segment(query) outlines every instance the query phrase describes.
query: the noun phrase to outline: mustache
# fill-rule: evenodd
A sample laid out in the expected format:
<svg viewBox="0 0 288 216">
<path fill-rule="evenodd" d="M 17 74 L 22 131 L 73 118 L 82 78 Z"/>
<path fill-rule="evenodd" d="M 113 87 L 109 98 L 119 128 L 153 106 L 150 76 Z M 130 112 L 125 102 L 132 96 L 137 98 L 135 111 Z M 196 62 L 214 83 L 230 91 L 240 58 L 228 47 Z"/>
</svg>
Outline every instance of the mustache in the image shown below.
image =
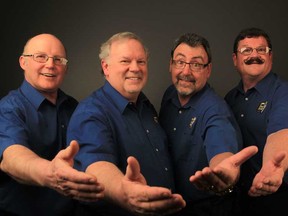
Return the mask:
<svg viewBox="0 0 288 216">
<path fill-rule="evenodd" d="M 264 62 L 264 60 L 258 57 L 252 57 L 248 59 L 247 59 L 243 62 L 246 62 L 244 63 L 248 65 L 255 64 L 263 64 Z"/>
<path fill-rule="evenodd" d="M 189 76 L 179 75 L 177 77 L 178 80 L 182 80 L 187 81 L 194 82 L 195 80 L 193 77 L 188 75 Z"/>
</svg>

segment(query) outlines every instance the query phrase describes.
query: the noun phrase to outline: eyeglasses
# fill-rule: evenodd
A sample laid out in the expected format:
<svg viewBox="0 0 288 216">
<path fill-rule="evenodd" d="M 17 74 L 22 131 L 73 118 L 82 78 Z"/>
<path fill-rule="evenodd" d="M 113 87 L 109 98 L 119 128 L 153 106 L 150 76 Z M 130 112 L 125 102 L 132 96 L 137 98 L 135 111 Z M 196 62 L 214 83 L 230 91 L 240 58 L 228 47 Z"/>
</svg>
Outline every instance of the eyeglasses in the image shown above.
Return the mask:
<svg viewBox="0 0 288 216">
<path fill-rule="evenodd" d="M 175 68 L 180 69 L 184 69 L 187 63 L 189 66 L 190 70 L 197 72 L 199 72 L 204 68 L 209 65 L 209 63 L 205 64 L 203 64 L 195 62 L 187 62 L 180 60 L 172 60 L 172 61 L 175 66 Z"/>
<path fill-rule="evenodd" d="M 254 51 L 252 50 L 256 50 L 257 53 L 263 55 L 269 53 L 269 51 L 272 49 L 268 47 L 264 47 L 262 46 L 260 47 L 255 48 L 249 47 L 244 47 L 238 50 L 238 52 L 239 52 L 244 55 L 246 55 L 246 56 L 251 54 Z"/>
<path fill-rule="evenodd" d="M 68 61 L 66 58 L 54 56 L 50 57 L 49 56 L 45 54 L 40 54 L 36 53 L 38 54 L 24 54 L 21 56 L 28 57 L 33 57 L 33 60 L 40 63 L 45 63 L 47 62 L 49 58 L 52 58 L 54 63 L 57 65 L 67 65 Z"/>
</svg>

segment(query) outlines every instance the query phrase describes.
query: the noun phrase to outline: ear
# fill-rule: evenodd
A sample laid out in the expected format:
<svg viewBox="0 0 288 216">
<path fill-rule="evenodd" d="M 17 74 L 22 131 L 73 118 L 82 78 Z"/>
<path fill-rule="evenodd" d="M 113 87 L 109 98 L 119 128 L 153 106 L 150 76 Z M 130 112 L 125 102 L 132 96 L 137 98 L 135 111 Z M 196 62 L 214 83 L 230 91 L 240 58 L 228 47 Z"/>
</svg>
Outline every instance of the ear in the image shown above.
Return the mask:
<svg viewBox="0 0 288 216">
<path fill-rule="evenodd" d="M 237 65 L 237 56 L 234 52 L 232 55 L 232 58 L 234 66 L 235 68 Z"/>
<path fill-rule="evenodd" d="M 103 71 L 105 76 L 109 76 L 109 67 L 108 63 L 104 60 L 101 60 L 101 64 L 102 68 Z"/>
<path fill-rule="evenodd" d="M 22 56 L 19 57 L 19 62 L 20 66 L 23 70 L 27 70 L 26 69 L 28 63 L 26 58 Z"/>
<path fill-rule="evenodd" d="M 207 66 L 207 78 L 209 78 L 211 74 L 212 68 L 212 63 L 209 63 Z"/>
<path fill-rule="evenodd" d="M 171 57 L 169 64 L 169 72 L 172 73 L 173 61 Z"/>
</svg>

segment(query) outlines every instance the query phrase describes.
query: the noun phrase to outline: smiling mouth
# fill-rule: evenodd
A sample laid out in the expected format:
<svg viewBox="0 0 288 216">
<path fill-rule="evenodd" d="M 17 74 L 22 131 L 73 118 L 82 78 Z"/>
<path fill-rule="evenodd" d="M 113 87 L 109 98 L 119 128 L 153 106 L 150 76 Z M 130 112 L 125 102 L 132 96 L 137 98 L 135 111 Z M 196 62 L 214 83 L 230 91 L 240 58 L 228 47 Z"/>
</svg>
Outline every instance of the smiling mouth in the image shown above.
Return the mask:
<svg viewBox="0 0 288 216">
<path fill-rule="evenodd" d="M 41 75 L 48 77 L 56 77 L 56 75 L 48 73 L 41 73 Z"/>
<path fill-rule="evenodd" d="M 141 78 L 139 77 L 129 77 L 125 79 L 129 80 L 133 80 L 134 81 L 141 80 Z"/>
</svg>

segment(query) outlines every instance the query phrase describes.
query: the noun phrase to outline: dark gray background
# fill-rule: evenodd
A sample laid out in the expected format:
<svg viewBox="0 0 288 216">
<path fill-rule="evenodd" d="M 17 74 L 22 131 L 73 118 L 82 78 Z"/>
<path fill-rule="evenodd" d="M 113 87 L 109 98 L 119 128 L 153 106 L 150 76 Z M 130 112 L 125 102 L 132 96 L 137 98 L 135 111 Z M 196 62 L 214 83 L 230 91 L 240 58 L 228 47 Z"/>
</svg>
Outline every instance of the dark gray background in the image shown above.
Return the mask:
<svg viewBox="0 0 288 216">
<path fill-rule="evenodd" d="M 16 1 L 11 0 L 1 2 L 1 63 L 0 98 L 7 94 L 11 90 L 17 88 L 23 80 L 23 73 L 18 63 L 18 59 L 28 38 L 40 33 L 53 33 L 62 40 L 68 51 L 69 71 L 62 87 L 63 90 L 80 100 L 102 85 L 104 80 L 100 72 L 100 67 L 98 55 L 100 45 L 113 34 L 122 31 L 133 31 L 143 39 L 150 51 L 149 74 L 149 80 L 144 91 L 158 111 L 163 92 L 170 83 L 170 75 L 168 70 L 170 49 L 175 38 L 186 32 L 195 32 L 207 38 L 211 44 L 213 68 L 210 83 L 218 93 L 222 96 L 239 81 L 239 77 L 232 64 L 232 48 L 234 39 L 240 30 L 247 27 L 258 27 L 263 29 L 271 36 L 274 54 L 273 70 L 283 78 L 288 79 L 287 69 L 288 49 L 287 37 L 288 27 L 288 8 L 286 0 L 244 0 L 240 1 L 226 0 L 137 0 L 83 0 L 75 1 L 55 0 L 37 1 L 33 0 L 27 1 Z"/>
</svg>

